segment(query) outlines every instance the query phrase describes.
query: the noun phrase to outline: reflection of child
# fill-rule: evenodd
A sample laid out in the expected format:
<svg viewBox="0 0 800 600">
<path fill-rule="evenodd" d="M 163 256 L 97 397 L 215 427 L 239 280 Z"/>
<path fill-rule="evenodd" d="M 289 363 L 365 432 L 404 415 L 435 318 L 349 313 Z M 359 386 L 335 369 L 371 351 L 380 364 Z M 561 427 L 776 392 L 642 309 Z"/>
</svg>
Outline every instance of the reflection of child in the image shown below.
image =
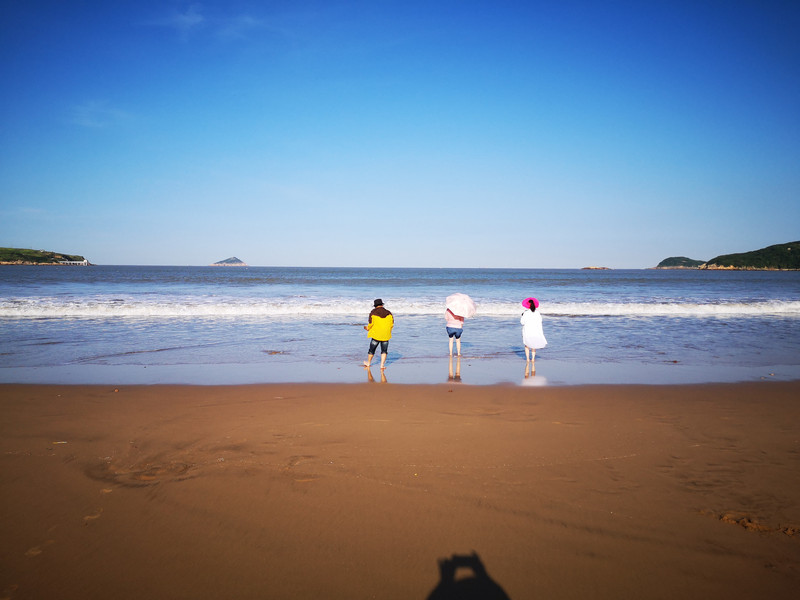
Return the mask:
<svg viewBox="0 0 800 600">
<path fill-rule="evenodd" d="M 520 321 L 523 327 L 522 331 L 523 343 L 525 347 L 526 361 L 534 361 L 535 357 L 536 349 L 543 348 L 548 344 L 543 332 L 541 315 L 537 310 L 539 303 L 536 298 L 530 298 L 526 300 L 530 309 L 523 312 Z"/>
<path fill-rule="evenodd" d="M 459 356 L 456 360 L 456 367 L 454 372 L 453 365 L 453 359 L 452 354 L 449 360 L 448 382 L 461 383 L 460 367 L 461 363 L 461 359 Z"/>
<path fill-rule="evenodd" d="M 462 335 L 463 331 L 464 317 L 456 315 L 448 308 L 445 313 L 446 329 L 449 339 L 449 348 L 450 356 L 453 356 L 453 340 L 455 337 L 458 356 L 461 356 L 461 344 L 460 339 Z"/>
</svg>

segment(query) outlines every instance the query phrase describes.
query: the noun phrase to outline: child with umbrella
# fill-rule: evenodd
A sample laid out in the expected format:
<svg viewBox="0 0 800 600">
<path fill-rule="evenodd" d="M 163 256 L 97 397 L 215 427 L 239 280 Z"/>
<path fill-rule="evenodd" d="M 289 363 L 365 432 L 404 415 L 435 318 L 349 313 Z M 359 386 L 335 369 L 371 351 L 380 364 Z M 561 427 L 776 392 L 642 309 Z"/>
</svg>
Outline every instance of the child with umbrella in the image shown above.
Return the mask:
<svg viewBox="0 0 800 600">
<path fill-rule="evenodd" d="M 461 337 L 463 333 L 463 326 L 465 318 L 474 316 L 476 309 L 475 303 L 468 295 L 461 293 L 456 293 L 446 297 L 446 310 L 445 315 L 446 329 L 449 339 L 449 352 L 451 357 L 453 354 L 453 341 L 455 338 L 457 350 L 457 355 L 461 357 Z"/>
</svg>

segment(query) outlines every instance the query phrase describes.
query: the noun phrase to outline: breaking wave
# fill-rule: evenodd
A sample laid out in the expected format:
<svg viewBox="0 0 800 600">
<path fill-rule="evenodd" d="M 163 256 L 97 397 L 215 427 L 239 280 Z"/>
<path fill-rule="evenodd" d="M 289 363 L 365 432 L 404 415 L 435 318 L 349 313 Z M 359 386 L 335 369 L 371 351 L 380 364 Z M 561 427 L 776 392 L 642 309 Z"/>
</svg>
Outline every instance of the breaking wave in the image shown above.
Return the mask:
<svg viewBox="0 0 800 600">
<path fill-rule="evenodd" d="M 19 319 L 87 318 L 92 319 L 125 318 L 233 318 L 240 317 L 325 319 L 330 316 L 364 318 L 372 307 L 370 302 L 357 301 L 350 298 L 318 300 L 303 298 L 277 299 L 226 298 L 201 299 L 190 297 L 129 298 L 84 298 L 38 297 L 0 300 L 0 319 Z M 580 317 L 607 316 L 639 318 L 656 317 L 696 318 L 757 317 L 771 316 L 789 318 L 800 318 L 800 301 L 708 302 L 710 303 L 679 302 L 566 302 L 542 303 L 540 310 L 543 315 L 554 317 Z M 412 316 L 440 315 L 444 309 L 441 300 L 398 299 L 386 302 L 386 306 L 397 315 Z M 517 317 L 522 311 L 518 302 L 478 302 L 477 317 Z"/>
</svg>

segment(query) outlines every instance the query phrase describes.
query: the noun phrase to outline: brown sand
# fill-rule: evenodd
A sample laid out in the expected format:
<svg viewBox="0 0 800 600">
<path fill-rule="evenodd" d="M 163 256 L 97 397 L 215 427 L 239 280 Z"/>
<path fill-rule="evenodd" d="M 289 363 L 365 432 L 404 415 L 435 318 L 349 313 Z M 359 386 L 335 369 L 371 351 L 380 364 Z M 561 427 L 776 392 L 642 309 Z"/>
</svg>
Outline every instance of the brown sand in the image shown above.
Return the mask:
<svg viewBox="0 0 800 600">
<path fill-rule="evenodd" d="M 438 559 L 476 552 L 491 577 L 511 599 L 662 598 L 798 598 L 800 578 L 800 382 L 681 386 L 597 386 L 550 388 L 359 385 L 274 385 L 215 387 L 0 386 L 1 435 L 0 598 L 108 599 L 174 598 L 299 599 L 426 599 L 440 581 Z M 474 571 L 460 567 L 456 578 L 472 577 Z M 453 598 L 443 586 L 436 598 Z"/>
</svg>

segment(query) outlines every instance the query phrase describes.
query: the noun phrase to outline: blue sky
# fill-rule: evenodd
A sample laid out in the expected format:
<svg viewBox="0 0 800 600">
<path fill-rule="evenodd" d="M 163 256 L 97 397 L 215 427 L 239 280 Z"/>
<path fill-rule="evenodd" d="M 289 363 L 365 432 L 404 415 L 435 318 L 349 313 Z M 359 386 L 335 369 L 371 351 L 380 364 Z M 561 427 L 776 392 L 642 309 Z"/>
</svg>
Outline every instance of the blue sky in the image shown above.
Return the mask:
<svg viewBox="0 0 800 600">
<path fill-rule="evenodd" d="M 579 268 L 587 265 L 642 269 L 676 254 L 701 259 L 800 239 L 800 3 L 792 0 L 603 1 L 287 1 L 283 2 L 73 1 L 0 2 L 0 245 L 81 253 L 97 264 L 208 264 L 234 255 L 253 265 Z"/>
</svg>

